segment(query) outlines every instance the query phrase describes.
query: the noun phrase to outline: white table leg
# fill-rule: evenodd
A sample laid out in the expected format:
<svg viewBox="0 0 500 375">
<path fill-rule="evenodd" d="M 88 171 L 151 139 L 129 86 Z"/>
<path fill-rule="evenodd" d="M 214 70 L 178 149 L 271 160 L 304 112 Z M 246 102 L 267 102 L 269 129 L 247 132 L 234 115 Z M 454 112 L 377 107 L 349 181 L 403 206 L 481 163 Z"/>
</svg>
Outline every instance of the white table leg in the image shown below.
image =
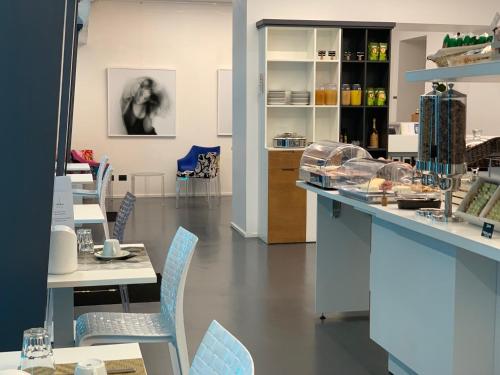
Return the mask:
<svg viewBox="0 0 500 375">
<path fill-rule="evenodd" d="M 54 341 L 54 347 L 70 347 L 74 346 L 74 328 L 73 324 L 74 318 L 74 296 L 73 288 L 57 288 L 52 291 L 53 301 Z"/>
</svg>

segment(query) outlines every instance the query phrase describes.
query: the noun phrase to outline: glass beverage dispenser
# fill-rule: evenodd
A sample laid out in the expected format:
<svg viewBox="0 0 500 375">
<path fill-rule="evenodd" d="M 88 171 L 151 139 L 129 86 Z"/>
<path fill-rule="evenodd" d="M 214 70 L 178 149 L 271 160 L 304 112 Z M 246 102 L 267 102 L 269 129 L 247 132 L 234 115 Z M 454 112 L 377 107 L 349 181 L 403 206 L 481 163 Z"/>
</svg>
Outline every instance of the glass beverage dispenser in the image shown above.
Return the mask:
<svg viewBox="0 0 500 375">
<path fill-rule="evenodd" d="M 448 220 L 452 219 L 452 192 L 459 189 L 461 176 L 466 173 L 465 157 L 466 145 L 466 95 L 453 89 L 453 84 L 449 84 L 447 90 L 443 92 L 438 91 L 438 84 L 434 82 L 432 91 L 420 97 L 419 155 L 416 168 L 423 173 L 422 184 L 432 186 L 438 186 L 445 192 L 445 202 L 444 219 Z"/>
</svg>

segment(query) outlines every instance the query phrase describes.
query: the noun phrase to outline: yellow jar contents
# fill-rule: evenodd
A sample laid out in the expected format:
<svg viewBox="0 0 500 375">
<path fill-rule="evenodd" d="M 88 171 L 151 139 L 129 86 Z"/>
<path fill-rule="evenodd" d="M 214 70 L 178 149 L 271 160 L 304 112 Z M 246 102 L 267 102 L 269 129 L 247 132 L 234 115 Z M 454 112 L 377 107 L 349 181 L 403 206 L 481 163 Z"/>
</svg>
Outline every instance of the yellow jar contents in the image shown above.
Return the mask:
<svg viewBox="0 0 500 375">
<path fill-rule="evenodd" d="M 353 85 L 352 89 L 351 89 L 350 93 L 351 99 L 350 97 L 351 105 L 356 106 L 357 106 L 361 105 L 362 99 L 362 91 L 360 86 L 358 85 Z"/>
<path fill-rule="evenodd" d="M 335 84 L 329 84 L 325 89 L 325 104 L 328 105 L 337 105 L 338 98 L 337 87 Z"/>
<path fill-rule="evenodd" d="M 343 86 L 342 84 L 342 99 L 341 97 L 342 102 L 341 104 L 345 106 L 350 105 L 351 103 L 351 92 L 350 87 L 348 84 L 344 84 Z"/>
<path fill-rule="evenodd" d="M 315 104 L 318 105 L 325 105 L 325 90 L 323 87 L 319 87 L 321 88 L 316 89 L 315 96 Z"/>
</svg>

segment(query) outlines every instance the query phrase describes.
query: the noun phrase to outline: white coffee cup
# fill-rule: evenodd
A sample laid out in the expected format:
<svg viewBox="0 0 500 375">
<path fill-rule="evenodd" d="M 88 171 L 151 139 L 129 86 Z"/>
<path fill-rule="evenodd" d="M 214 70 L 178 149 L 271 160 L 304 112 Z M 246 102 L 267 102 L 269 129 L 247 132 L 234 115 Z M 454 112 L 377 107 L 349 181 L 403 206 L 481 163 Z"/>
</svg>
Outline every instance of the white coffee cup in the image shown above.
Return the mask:
<svg viewBox="0 0 500 375">
<path fill-rule="evenodd" d="M 103 247 L 102 255 L 107 257 L 111 257 L 116 256 L 121 252 L 120 244 L 118 240 L 116 239 L 107 239 L 109 240 L 105 240 Z"/>
<path fill-rule="evenodd" d="M 107 375 L 105 364 L 102 360 L 98 359 L 89 359 L 79 362 L 76 366 L 74 375 Z"/>
</svg>

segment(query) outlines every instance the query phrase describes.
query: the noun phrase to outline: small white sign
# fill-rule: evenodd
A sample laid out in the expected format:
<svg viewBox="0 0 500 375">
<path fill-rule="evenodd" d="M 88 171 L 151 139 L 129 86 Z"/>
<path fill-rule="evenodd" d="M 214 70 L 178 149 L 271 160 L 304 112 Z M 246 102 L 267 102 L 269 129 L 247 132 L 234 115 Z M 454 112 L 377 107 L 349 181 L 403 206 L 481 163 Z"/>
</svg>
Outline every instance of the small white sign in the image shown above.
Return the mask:
<svg viewBox="0 0 500 375">
<path fill-rule="evenodd" d="M 74 230 L 74 222 L 73 201 L 72 184 L 69 176 L 56 176 L 54 183 L 53 208 L 52 217 L 52 226 L 57 225 L 65 225 Z"/>
</svg>

